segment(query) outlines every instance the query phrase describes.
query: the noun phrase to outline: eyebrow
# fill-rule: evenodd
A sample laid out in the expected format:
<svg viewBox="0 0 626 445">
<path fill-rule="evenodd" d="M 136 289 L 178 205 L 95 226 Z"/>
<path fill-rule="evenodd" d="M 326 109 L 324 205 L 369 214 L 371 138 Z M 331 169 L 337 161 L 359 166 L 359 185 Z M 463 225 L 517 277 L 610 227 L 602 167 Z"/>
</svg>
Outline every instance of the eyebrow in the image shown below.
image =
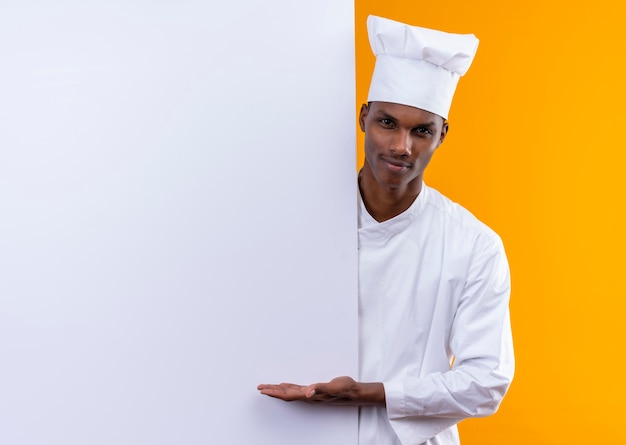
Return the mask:
<svg viewBox="0 0 626 445">
<path fill-rule="evenodd" d="M 383 118 L 390 119 L 396 121 L 398 121 L 398 119 L 392 115 L 383 110 L 378 110 L 376 113 L 376 117 L 379 118 Z M 419 123 L 413 126 L 414 128 L 417 127 L 436 127 L 436 122 L 434 121 L 426 121 L 428 122 Z"/>
</svg>

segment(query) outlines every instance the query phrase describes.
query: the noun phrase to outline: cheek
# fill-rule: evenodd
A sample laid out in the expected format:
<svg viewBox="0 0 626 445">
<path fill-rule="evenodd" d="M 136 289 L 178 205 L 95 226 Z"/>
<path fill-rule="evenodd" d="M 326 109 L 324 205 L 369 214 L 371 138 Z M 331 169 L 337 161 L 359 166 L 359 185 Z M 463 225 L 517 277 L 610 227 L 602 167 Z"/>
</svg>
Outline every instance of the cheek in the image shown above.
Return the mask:
<svg viewBox="0 0 626 445">
<path fill-rule="evenodd" d="M 364 150 L 366 157 L 370 157 L 371 158 L 375 157 L 375 154 L 377 150 L 377 146 L 371 138 L 367 137 L 366 138 L 364 144 Z"/>
<path fill-rule="evenodd" d="M 415 159 L 416 165 L 419 165 L 422 169 L 426 167 L 429 163 L 435 153 L 436 147 L 427 147 L 420 150 L 416 150 Z"/>
<path fill-rule="evenodd" d="M 374 152 L 379 152 L 389 147 L 390 141 L 390 136 L 382 132 L 373 130 L 369 130 L 366 134 L 365 141 L 365 149 Z"/>
</svg>

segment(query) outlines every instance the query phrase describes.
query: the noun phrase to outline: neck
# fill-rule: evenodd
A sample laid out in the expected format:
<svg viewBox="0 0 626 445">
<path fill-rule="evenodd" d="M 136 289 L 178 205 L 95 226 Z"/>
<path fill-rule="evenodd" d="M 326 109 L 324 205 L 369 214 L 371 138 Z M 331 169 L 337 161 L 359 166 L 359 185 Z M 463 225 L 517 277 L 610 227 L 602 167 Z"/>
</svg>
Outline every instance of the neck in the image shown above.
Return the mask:
<svg viewBox="0 0 626 445">
<path fill-rule="evenodd" d="M 421 191 L 422 187 L 422 177 L 420 176 L 410 183 L 402 187 L 390 187 L 379 184 L 368 169 L 364 168 L 359 173 L 359 187 L 362 199 L 369 214 L 378 222 L 382 222 L 392 218 L 402 213 L 408 209 L 415 200 Z"/>
</svg>

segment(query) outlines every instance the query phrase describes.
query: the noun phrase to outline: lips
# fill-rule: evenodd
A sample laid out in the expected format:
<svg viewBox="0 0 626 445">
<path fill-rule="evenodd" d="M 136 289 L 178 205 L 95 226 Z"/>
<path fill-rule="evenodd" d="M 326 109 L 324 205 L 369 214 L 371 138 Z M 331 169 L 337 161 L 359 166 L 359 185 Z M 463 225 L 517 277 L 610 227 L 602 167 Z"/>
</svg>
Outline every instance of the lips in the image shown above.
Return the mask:
<svg viewBox="0 0 626 445">
<path fill-rule="evenodd" d="M 411 167 L 410 163 L 403 162 L 395 159 L 382 156 L 381 159 L 388 170 L 389 170 L 395 173 L 401 173 L 407 170 Z"/>
</svg>

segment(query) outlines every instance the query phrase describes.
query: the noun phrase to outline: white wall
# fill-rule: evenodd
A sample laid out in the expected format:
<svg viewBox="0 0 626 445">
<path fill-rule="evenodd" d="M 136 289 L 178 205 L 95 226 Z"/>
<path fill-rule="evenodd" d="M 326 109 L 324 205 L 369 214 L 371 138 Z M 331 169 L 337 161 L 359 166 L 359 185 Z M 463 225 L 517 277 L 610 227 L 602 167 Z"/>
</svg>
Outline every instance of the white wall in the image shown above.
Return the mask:
<svg viewBox="0 0 626 445">
<path fill-rule="evenodd" d="M 257 383 L 288 381 L 308 383 L 346 374 L 356 375 L 356 268 L 353 37 L 353 3 L 346 0 L 319 0 L 315 2 L 232 0 L 226 2 L 166 0 L 53 1 L 0 1 L 0 443 L 9 445 L 320 444 L 356 444 L 356 410 L 283 403 L 257 394 Z"/>
</svg>

